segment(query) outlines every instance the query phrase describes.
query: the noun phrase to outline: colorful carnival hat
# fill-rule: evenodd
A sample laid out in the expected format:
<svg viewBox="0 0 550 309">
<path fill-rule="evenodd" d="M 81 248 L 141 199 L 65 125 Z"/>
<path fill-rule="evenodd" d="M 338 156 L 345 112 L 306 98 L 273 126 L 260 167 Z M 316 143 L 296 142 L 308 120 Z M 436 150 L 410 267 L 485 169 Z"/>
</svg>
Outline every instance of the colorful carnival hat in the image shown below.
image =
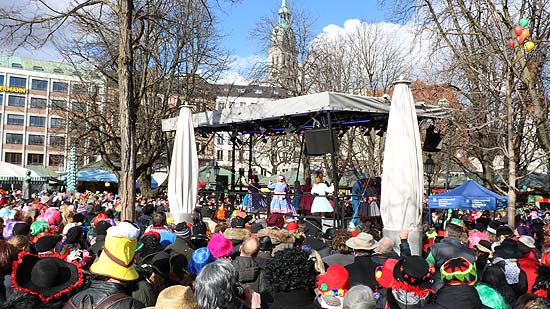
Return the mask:
<svg viewBox="0 0 550 309">
<path fill-rule="evenodd" d="M 466 259 L 462 257 L 457 257 L 447 261 L 441 266 L 440 271 L 441 277 L 443 282 L 449 285 L 474 285 L 477 280 L 477 272 L 475 264 L 471 263 Z"/>
<path fill-rule="evenodd" d="M 220 233 L 215 233 L 211 238 L 207 246 L 210 251 L 215 258 L 220 258 L 228 256 L 233 252 L 233 246 L 232 242 Z"/>
<path fill-rule="evenodd" d="M 192 257 L 190 263 L 189 261 L 188 268 L 189 272 L 190 272 L 195 275 L 198 275 L 201 270 L 208 264 L 216 260 L 215 259 L 215 258 L 207 247 L 203 247 L 198 249 L 197 249 L 192 253 Z"/>
<path fill-rule="evenodd" d="M 425 259 L 419 256 L 411 256 L 400 259 L 395 265 L 393 271 L 393 275 L 396 280 L 407 284 L 412 286 L 416 286 L 422 289 L 430 288 L 433 282 L 432 277 L 435 273 L 435 269 L 426 262 Z"/>
<path fill-rule="evenodd" d="M 103 250 L 97 261 L 90 268 L 90 272 L 97 275 L 105 276 L 123 281 L 131 281 L 136 280 L 139 276 L 135 269 L 133 262 L 140 230 L 131 223 L 122 221 L 119 225 L 108 228 Z"/>
<path fill-rule="evenodd" d="M 12 272 L 12 287 L 17 290 L 37 296 L 45 303 L 53 299 L 57 299 L 72 291 L 84 283 L 84 276 L 82 270 L 78 264 L 69 263 L 58 257 L 53 256 L 41 257 L 24 251 L 19 254 L 19 260 L 15 262 Z"/>
<path fill-rule="evenodd" d="M 413 293 L 419 297 L 426 297 L 430 292 L 434 292 L 430 285 L 433 283 L 433 274 L 436 270 L 432 266 L 428 265 L 428 273 L 430 274 L 427 278 L 426 275 L 420 277 L 426 278 L 419 281 L 415 280 L 416 285 L 412 285 L 403 279 L 399 280 L 396 277 L 396 271 L 399 278 L 404 278 L 404 274 L 412 274 L 413 272 L 410 268 L 405 270 L 405 266 L 409 266 L 415 259 L 425 267 L 427 263 L 422 258 L 423 264 L 419 259 L 414 258 L 405 264 L 403 260 L 391 259 L 392 258 L 386 260 L 382 266 L 378 266 L 375 271 L 375 278 L 380 285 L 385 288 L 391 288 L 397 290 L 402 290 Z M 403 271 L 401 271 L 401 266 L 403 266 Z M 399 262 L 399 267 L 396 266 Z"/>
<path fill-rule="evenodd" d="M 339 264 L 335 264 L 330 266 L 327 270 L 325 274 L 319 275 L 317 279 L 317 287 L 324 297 L 326 295 L 331 296 L 339 296 L 343 297 L 349 288 L 350 286 L 349 278 L 349 274 L 345 267 Z"/>
</svg>

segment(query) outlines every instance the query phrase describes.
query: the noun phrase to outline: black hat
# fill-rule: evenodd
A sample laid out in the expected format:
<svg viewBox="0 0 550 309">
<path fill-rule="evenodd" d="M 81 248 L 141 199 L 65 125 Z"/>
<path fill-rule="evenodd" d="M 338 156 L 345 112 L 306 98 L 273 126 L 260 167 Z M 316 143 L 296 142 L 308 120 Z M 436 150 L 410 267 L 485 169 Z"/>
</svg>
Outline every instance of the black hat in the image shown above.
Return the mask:
<svg viewBox="0 0 550 309">
<path fill-rule="evenodd" d="M 518 247 L 518 245 L 516 241 L 512 239 L 505 239 L 501 244 L 500 246 L 495 247 L 494 251 L 496 256 L 506 259 L 516 259 L 521 257 L 522 256 L 521 252 Z"/>
<path fill-rule="evenodd" d="M 84 278 L 82 270 L 77 264 L 69 263 L 58 257 L 50 256 L 41 258 L 27 252 L 23 252 L 19 255 L 19 259 L 14 265 L 12 283 L 12 287 L 17 290 L 37 296 L 45 303 L 53 299 L 59 298 L 69 293 L 77 287 L 83 284 Z"/>
<path fill-rule="evenodd" d="M 202 218 L 210 218 L 212 212 L 210 208 L 206 206 L 204 206 L 200 208 L 201 219 Z"/>
<path fill-rule="evenodd" d="M 496 231 L 497 229 L 500 225 L 500 223 L 496 221 L 490 221 L 488 225 L 486 231 L 492 234 L 496 234 Z"/>
<path fill-rule="evenodd" d="M 250 227 L 250 232 L 254 234 L 258 233 L 262 228 L 263 230 L 263 225 L 260 223 L 253 223 Z"/>
<path fill-rule="evenodd" d="M 149 215 L 149 216 L 153 214 L 155 209 L 154 210 L 154 206 L 152 204 L 148 204 L 144 206 L 143 206 L 142 210 L 144 214 L 145 215 Z"/>
<path fill-rule="evenodd" d="M 68 244 L 74 244 L 79 243 L 80 239 L 81 240 L 83 233 L 82 228 L 79 226 L 72 226 L 68 231 L 66 237 L 66 241 L 64 241 Z"/>
<path fill-rule="evenodd" d="M 192 225 L 192 234 L 195 235 L 206 235 L 206 231 L 207 227 L 205 223 L 202 221 L 198 221 Z"/>
<path fill-rule="evenodd" d="M 245 226 L 245 222 L 243 218 L 241 217 L 235 217 L 231 219 L 230 224 L 231 228 L 244 228 Z"/>
<path fill-rule="evenodd" d="M 514 232 L 513 231 L 510 227 L 506 226 L 499 226 L 496 230 L 496 236 L 497 238 L 501 236 L 510 237 L 514 236 Z"/>
<path fill-rule="evenodd" d="M 191 235 L 191 230 L 188 226 L 186 222 L 180 222 L 182 223 L 178 223 L 175 228 L 175 234 L 183 238 L 189 238 Z"/>
<path fill-rule="evenodd" d="M 102 235 L 106 235 L 107 233 L 107 229 L 112 226 L 108 221 L 103 220 L 99 222 L 95 225 L 96 236 Z"/>
<path fill-rule="evenodd" d="M 396 263 L 393 271 L 393 275 L 396 280 L 406 283 L 406 284 L 419 287 L 421 289 L 425 289 L 430 288 L 433 283 L 433 279 L 432 278 L 436 270 L 428 264 L 425 259 L 419 256 L 410 256 L 401 259 Z"/>
<path fill-rule="evenodd" d="M 37 241 L 34 248 L 36 249 L 38 253 L 46 252 L 51 250 L 54 249 L 57 244 L 62 240 L 62 236 L 60 235 L 47 235 L 40 237 Z"/>
<path fill-rule="evenodd" d="M 83 223 L 85 219 L 85 216 L 81 213 L 77 213 L 75 214 L 74 214 L 73 218 L 73 222 L 79 223 Z"/>
<path fill-rule="evenodd" d="M 492 248 L 491 250 L 492 245 L 491 242 L 490 242 L 486 240 L 480 240 L 476 246 L 475 246 L 479 251 L 491 254 L 492 252 Z"/>
<path fill-rule="evenodd" d="M 155 254 L 152 259 L 151 262 L 153 270 L 155 273 L 164 277 L 168 277 L 168 275 L 170 272 L 170 255 L 168 252 L 162 251 Z"/>
<path fill-rule="evenodd" d="M 324 234 L 323 233 L 323 238 L 328 239 L 326 240 L 331 240 L 333 239 L 335 235 L 338 230 L 337 228 L 328 228 Z"/>
<path fill-rule="evenodd" d="M 19 235 L 26 236 L 29 234 L 30 230 L 30 226 L 26 223 L 16 223 L 13 228 L 13 234 L 15 235 Z"/>
<path fill-rule="evenodd" d="M 304 246 L 308 246 L 312 249 L 318 251 L 325 247 L 325 246 L 324 242 L 320 239 L 313 237 L 307 237 L 306 239 L 305 237 L 303 244 Z"/>
<path fill-rule="evenodd" d="M 273 245 L 269 236 L 264 236 L 259 238 L 259 250 L 262 251 L 270 251 L 273 249 Z"/>
</svg>

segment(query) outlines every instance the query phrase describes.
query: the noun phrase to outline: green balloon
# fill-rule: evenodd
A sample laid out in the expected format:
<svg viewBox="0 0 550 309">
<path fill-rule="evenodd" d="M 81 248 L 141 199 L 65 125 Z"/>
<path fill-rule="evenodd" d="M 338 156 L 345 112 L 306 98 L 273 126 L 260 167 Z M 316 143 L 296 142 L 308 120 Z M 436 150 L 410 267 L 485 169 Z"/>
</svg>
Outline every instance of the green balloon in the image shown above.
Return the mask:
<svg viewBox="0 0 550 309">
<path fill-rule="evenodd" d="M 529 25 L 529 19 L 525 18 L 521 18 L 519 22 L 520 26 L 525 28 L 526 27 Z"/>
</svg>

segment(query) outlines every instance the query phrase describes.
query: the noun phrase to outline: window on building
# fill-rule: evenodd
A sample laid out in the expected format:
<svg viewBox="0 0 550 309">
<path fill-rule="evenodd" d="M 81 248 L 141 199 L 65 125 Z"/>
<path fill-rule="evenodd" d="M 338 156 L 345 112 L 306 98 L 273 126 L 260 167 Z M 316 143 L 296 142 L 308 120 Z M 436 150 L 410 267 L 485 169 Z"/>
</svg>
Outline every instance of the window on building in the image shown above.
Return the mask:
<svg viewBox="0 0 550 309">
<path fill-rule="evenodd" d="M 12 164 L 21 165 L 22 163 L 22 153 L 5 152 L 5 162 L 11 163 Z"/>
<path fill-rule="evenodd" d="M 19 69 L 23 68 L 22 64 L 18 63 L 12 63 L 11 66 L 13 68 L 21 68 Z"/>
<path fill-rule="evenodd" d="M 223 135 L 219 134 L 218 134 L 216 138 L 217 144 L 219 145 L 223 145 L 224 143 L 224 139 Z"/>
<path fill-rule="evenodd" d="M 51 100 L 51 109 L 56 110 L 65 110 L 67 105 L 67 102 L 64 100 L 55 99 Z"/>
<path fill-rule="evenodd" d="M 86 102 L 80 102 L 76 101 L 71 103 L 71 110 L 74 112 L 86 112 L 87 110 Z"/>
<path fill-rule="evenodd" d="M 8 95 L 8 106 L 24 107 L 25 105 L 25 97 L 23 96 Z"/>
<path fill-rule="evenodd" d="M 47 80 L 33 79 L 32 78 L 31 85 L 31 89 L 36 90 L 47 90 L 48 88 L 48 82 Z"/>
<path fill-rule="evenodd" d="M 6 139 L 5 143 L 8 144 L 23 144 L 23 134 L 10 133 L 6 133 Z"/>
<path fill-rule="evenodd" d="M 228 160 L 232 160 L 233 156 L 233 152 L 234 151 L 230 150 L 228 152 Z"/>
<path fill-rule="evenodd" d="M 55 73 L 62 74 L 65 72 L 63 70 L 59 68 L 56 68 L 52 71 Z"/>
<path fill-rule="evenodd" d="M 11 87 L 22 88 L 26 88 L 26 78 L 17 77 L 11 76 L 10 79 L 9 86 Z"/>
<path fill-rule="evenodd" d="M 216 155 L 216 160 L 220 160 L 219 161 L 223 160 L 223 150 L 217 150 Z"/>
<path fill-rule="evenodd" d="M 219 110 L 223 110 L 225 107 L 225 103 L 223 102 L 219 102 L 218 104 L 218 108 Z"/>
<path fill-rule="evenodd" d="M 44 136 L 42 135 L 37 135 L 29 134 L 28 137 L 28 145 L 43 145 L 44 143 Z"/>
<path fill-rule="evenodd" d="M 241 94 L 245 93 L 245 89 L 243 88 L 241 88 L 236 91 L 239 91 L 237 92 Z"/>
<path fill-rule="evenodd" d="M 64 157 L 65 156 L 61 155 L 50 154 L 49 157 L 49 166 L 57 166 L 64 165 Z"/>
<path fill-rule="evenodd" d="M 85 93 L 87 89 L 86 85 L 82 84 L 72 84 L 72 89 L 71 93 L 74 94 L 80 94 Z"/>
<path fill-rule="evenodd" d="M 7 124 L 10 125 L 24 125 L 24 115 L 10 114 L 8 114 L 7 117 Z"/>
<path fill-rule="evenodd" d="M 68 84 L 64 82 L 53 82 L 52 85 L 52 92 L 67 93 L 68 89 Z"/>
<path fill-rule="evenodd" d="M 4 75 L 0 75 L 0 85 L 3 86 L 4 84 Z"/>
<path fill-rule="evenodd" d="M 3 94 L 0 94 L 0 105 L 4 104 L 3 103 Z"/>
<path fill-rule="evenodd" d="M 50 127 L 53 128 L 60 128 L 64 126 L 64 119 L 60 118 L 51 118 L 50 121 Z"/>
<path fill-rule="evenodd" d="M 41 66 L 33 66 L 33 70 L 36 71 L 44 71 L 43 67 Z"/>
<path fill-rule="evenodd" d="M 47 99 L 45 98 L 40 98 L 32 97 L 30 100 L 30 108 L 37 108 L 42 109 L 46 108 L 47 103 Z"/>
<path fill-rule="evenodd" d="M 255 94 L 262 94 L 263 93 L 262 89 L 255 89 Z"/>
<path fill-rule="evenodd" d="M 63 147 L 65 146 L 65 137 L 63 136 L 50 136 L 49 144 L 52 146 Z"/>
<path fill-rule="evenodd" d="M 45 117 L 37 116 L 30 116 L 29 119 L 29 126 L 34 127 L 45 127 L 46 118 Z"/>
<path fill-rule="evenodd" d="M 42 165 L 44 160 L 44 158 L 43 154 L 33 154 L 29 153 L 28 155 L 27 164 L 30 165 Z"/>
</svg>

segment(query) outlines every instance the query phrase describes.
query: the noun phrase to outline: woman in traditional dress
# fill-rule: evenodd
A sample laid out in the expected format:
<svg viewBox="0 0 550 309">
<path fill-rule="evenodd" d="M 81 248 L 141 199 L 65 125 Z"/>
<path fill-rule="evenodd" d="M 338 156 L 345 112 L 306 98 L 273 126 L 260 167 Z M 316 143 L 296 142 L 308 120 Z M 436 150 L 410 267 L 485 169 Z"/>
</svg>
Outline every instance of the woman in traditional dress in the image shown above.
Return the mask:
<svg viewBox="0 0 550 309">
<path fill-rule="evenodd" d="M 326 195 L 334 192 L 334 188 L 332 184 L 330 187 L 324 182 L 322 173 L 315 178 L 315 183 L 312 188 L 311 192 L 315 197 L 313 201 L 311 209 L 311 213 L 321 213 L 321 217 L 326 213 L 330 213 L 334 211 L 332 206 L 326 196 Z"/>
<path fill-rule="evenodd" d="M 245 207 L 245 211 L 257 213 L 258 211 L 263 210 L 268 206 L 263 196 L 260 191 L 260 187 L 259 180 L 257 175 L 250 175 L 248 183 L 243 176 L 242 181 L 243 186 L 248 188 L 247 198 L 246 199 L 246 204 L 243 200 L 243 204 Z"/>
<path fill-rule="evenodd" d="M 273 191 L 273 196 L 271 201 L 270 208 L 271 213 L 276 213 L 294 215 L 296 214 L 294 208 L 290 202 L 288 196 L 287 198 L 288 186 L 284 176 L 280 175 L 277 178 L 277 182 L 275 183 L 270 182 L 267 187 Z"/>
<path fill-rule="evenodd" d="M 311 209 L 313 201 L 313 197 L 311 193 L 312 186 L 311 183 L 311 179 L 312 178 L 308 177 L 305 179 L 305 183 L 302 187 L 302 196 L 300 202 L 300 207 L 305 215 L 311 215 Z"/>
</svg>

